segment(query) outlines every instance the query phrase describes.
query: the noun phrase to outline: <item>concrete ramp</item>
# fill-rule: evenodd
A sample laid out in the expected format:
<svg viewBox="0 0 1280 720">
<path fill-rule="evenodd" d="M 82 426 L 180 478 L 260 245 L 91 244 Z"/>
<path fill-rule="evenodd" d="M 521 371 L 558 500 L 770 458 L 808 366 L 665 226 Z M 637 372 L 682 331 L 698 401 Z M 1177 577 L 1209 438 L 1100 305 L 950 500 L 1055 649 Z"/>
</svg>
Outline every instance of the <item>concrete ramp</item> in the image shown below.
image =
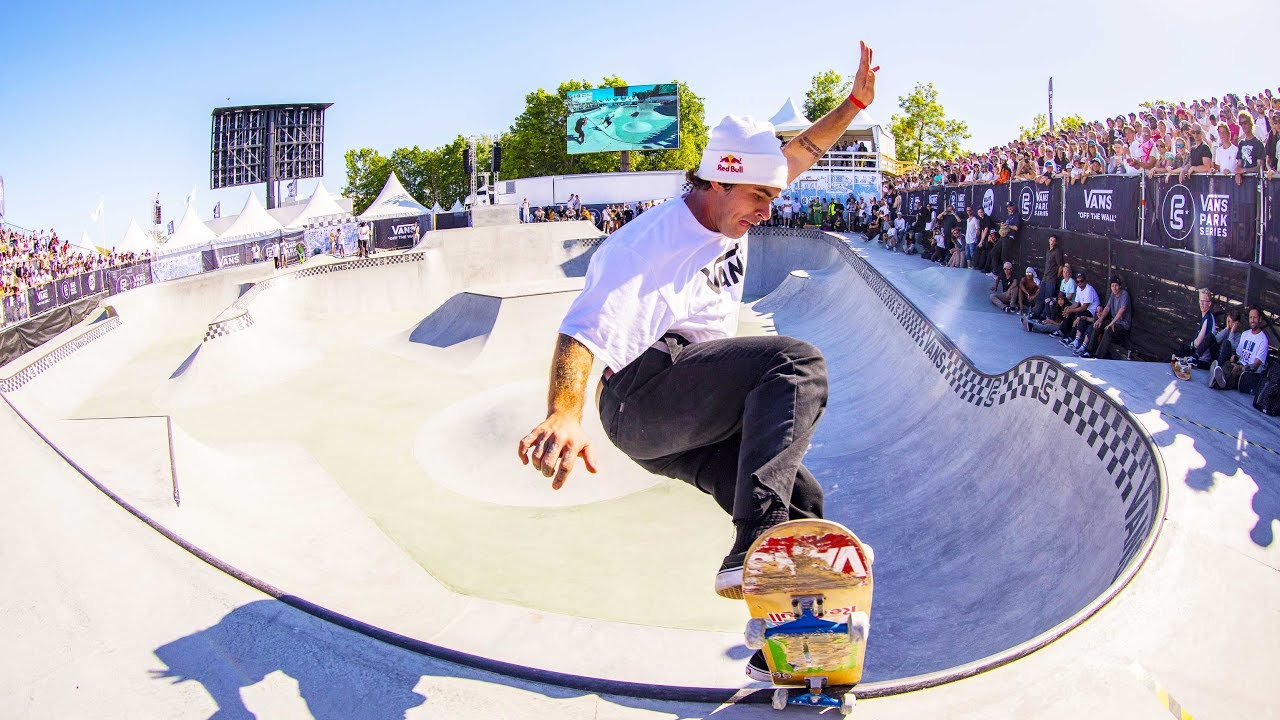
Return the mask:
<svg viewBox="0 0 1280 720">
<path fill-rule="evenodd" d="M 451 297 L 408 332 L 408 342 L 441 350 L 457 350 L 453 359 L 489 367 L 517 364 L 545 369 L 554 345 L 555 330 L 568 307 L 584 286 L 584 279 L 579 277 L 533 282 L 478 286 Z"/>
<path fill-rule="evenodd" d="M 831 370 L 830 401 L 805 463 L 827 489 L 827 516 L 846 524 L 877 549 L 875 614 L 867 658 L 867 680 L 882 682 L 941 672 L 1022 652 L 1089 615 L 1135 570 L 1155 532 L 1162 499 L 1153 451 L 1144 434 L 1120 408 L 1051 359 L 1033 357 L 998 377 L 977 373 L 960 352 L 849 247 L 835 237 L 814 233 L 804 237 L 751 237 L 748 294 L 764 294 L 753 309 L 770 315 L 778 333 L 802 338 L 822 348 Z"/>
</svg>

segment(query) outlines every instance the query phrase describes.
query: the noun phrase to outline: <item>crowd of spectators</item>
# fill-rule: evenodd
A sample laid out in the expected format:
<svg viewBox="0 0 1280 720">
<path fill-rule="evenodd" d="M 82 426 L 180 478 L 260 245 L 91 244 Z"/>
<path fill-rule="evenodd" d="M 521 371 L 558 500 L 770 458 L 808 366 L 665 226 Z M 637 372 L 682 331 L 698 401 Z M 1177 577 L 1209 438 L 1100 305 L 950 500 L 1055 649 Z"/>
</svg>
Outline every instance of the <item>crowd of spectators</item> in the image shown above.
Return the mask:
<svg viewBox="0 0 1280 720">
<path fill-rule="evenodd" d="M 593 223 L 603 234 L 611 234 L 644 212 L 664 201 L 658 200 L 609 204 L 594 210 L 583 205 L 580 197 L 573 193 L 565 203 L 545 206 L 531 206 L 526 198 L 520 205 L 520 222 L 525 223 L 534 223 L 583 220 Z"/>
<path fill-rule="evenodd" d="M 133 253 L 102 253 L 73 247 L 68 241 L 61 239 L 54 230 L 45 230 L 29 233 L 6 227 L 0 227 L 0 297 L 19 295 L 30 289 L 58 280 L 97 270 L 129 265 L 150 258 L 149 252 L 140 256 Z"/>
<path fill-rule="evenodd" d="M 1262 173 L 1273 178 L 1277 168 L 1277 144 L 1280 140 L 1280 95 L 1268 88 L 1259 94 L 1242 96 L 1234 94 L 1176 103 L 1155 103 L 1141 110 L 1083 124 L 1070 130 L 1062 127 L 1029 139 L 1018 139 L 1003 146 L 927 165 L 888 182 L 886 193 L 943 184 L 1004 183 L 1014 180 L 1028 180 L 1046 184 L 1056 177 L 1075 184 L 1099 174 L 1140 174 L 1184 177 L 1198 173 L 1226 173 L 1242 181 L 1244 175 Z"/>
</svg>

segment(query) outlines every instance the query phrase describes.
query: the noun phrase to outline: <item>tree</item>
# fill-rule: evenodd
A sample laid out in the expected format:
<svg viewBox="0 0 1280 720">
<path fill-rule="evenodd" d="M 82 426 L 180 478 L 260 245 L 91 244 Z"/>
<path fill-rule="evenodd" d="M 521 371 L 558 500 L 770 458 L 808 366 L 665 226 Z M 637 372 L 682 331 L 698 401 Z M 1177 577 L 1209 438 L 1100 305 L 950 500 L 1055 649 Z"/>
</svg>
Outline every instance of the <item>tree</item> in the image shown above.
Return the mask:
<svg viewBox="0 0 1280 720">
<path fill-rule="evenodd" d="M 1034 116 L 1030 127 L 1019 126 L 1020 133 L 1019 138 L 1023 140 L 1031 140 L 1039 137 L 1049 131 L 1046 113 L 1039 113 Z M 1061 118 L 1055 121 L 1055 131 L 1063 130 L 1070 131 L 1078 130 L 1085 125 L 1085 120 L 1078 113 Z"/>
<path fill-rule="evenodd" d="M 348 150 L 345 156 L 347 175 L 347 184 L 342 193 L 351 198 L 353 203 L 353 214 L 359 215 L 375 200 L 390 174 L 392 167 L 388 160 L 375 150 L 366 148 Z"/>
<path fill-rule="evenodd" d="M 960 142 L 971 137 L 967 124 L 962 121 L 947 119 L 943 106 L 938 102 L 938 92 L 932 83 L 917 83 L 912 92 L 899 98 L 899 106 L 904 114 L 891 116 L 891 130 L 897 140 L 898 160 L 906 160 L 921 164 L 953 157 L 960 153 Z"/>
<path fill-rule="evenodd" d="M 825 115 L 836 107 L 848 97 L 852 84 L 852 80 L 844 80 L 841 75 L 833 69 L 829 69 L 812 76 L 810 89 L 806 93 L 803 109 L 805 116 L 811 120 L 815 121 Z"/>
</svg>

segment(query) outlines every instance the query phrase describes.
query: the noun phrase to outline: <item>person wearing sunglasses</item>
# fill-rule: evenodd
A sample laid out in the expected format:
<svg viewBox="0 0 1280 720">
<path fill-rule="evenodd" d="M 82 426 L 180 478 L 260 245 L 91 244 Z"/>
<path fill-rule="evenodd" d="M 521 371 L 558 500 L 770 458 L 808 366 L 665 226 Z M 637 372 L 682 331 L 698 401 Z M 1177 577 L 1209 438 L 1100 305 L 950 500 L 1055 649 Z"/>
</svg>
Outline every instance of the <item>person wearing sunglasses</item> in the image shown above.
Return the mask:
<svg viewBox="0 0 1280 720">
<path fill-rule="evenodd" d="M 1187 164 L 1179 171 L 1179 181 L 1183 182 L 1188 176 L 1198 173 L 1204 174 L 1213 172 L 1213 153 L 1205 139 L 1203 130 L 1198 122 L 1191 127 L 1191 134 L 1193 146 Z"/>
</svg>

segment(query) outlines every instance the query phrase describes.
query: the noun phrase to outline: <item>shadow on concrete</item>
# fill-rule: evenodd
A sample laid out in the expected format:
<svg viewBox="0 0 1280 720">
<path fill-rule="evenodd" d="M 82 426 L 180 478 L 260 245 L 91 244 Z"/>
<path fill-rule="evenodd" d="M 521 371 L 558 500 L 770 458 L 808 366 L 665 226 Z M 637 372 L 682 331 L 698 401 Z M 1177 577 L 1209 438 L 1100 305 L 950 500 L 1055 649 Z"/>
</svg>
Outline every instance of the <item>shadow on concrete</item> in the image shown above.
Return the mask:
<svg viewBox="0 0 1280 720">
<path fill-rule="evenodd" d="M 260 682 L 276 670 L 297 682 L 299 692 L 313 717 L 327 719 L 368 718 L 372 719 L 403 718 L 408 710 L 424 703 L 426 698 L 413 690 L 422 674 L 409 663 L 383 662 L 371 667 L 358 660 L 372 651 L 376 655 L 379 645 L 388 655 L 394 650 L 368 639 L 349 648 L 353 635 L 304 615 L 276 600 L 262 600 L 236 608 L 217 624 L 157 648 L 154 655 L 167 667 L 152 671 L 155 679 L 171 679 L 174 683 L 192 681 L 200 683 L 219 707 L 212 717 L 222 720 L 245 720 L 258 717 L 245 704 L 241 691 Z"/>
<path fill-rule="evenodd" d="M 282 600 L 260 600 L 238 607 L 215 624 L 157 648 L 154 653 L 165 667 L 151 671 L 154 679 L 176 683 L 192 681 L 200 683 L 218 707 L 211 717 L 220 720 L 250 720 L 274 716 L 260 705 L 297 703 L 294 697 L 263 698 L 263 693 L 250 689 L 277 671 L 297 682 L 299 695 L 312 718 L 380 720 L 414 717 L 554 717 L 562 714 L 583 717 L 580 705 L 572 711 L 557 701 L 597 697 L 602 709 L 622 707 L 660 711 L 681 718 L 725 718 L 766 717 L 773 711 L 757 697 L 749 703 L 718 708 L 713 704 L 657 700 L 600 694 L 529 682 L 417 654 L 345 629 L 300 611 L 290 605 L 298 599 L 285 596 Z M 487 685 L 490 689 L 441 693 L 439 699 L 419 691 L 420 684 L 433 685 L 431 678 L 454 678 Z M 508 688 L 495 697 L 494 688 Z"/>
</svg>

